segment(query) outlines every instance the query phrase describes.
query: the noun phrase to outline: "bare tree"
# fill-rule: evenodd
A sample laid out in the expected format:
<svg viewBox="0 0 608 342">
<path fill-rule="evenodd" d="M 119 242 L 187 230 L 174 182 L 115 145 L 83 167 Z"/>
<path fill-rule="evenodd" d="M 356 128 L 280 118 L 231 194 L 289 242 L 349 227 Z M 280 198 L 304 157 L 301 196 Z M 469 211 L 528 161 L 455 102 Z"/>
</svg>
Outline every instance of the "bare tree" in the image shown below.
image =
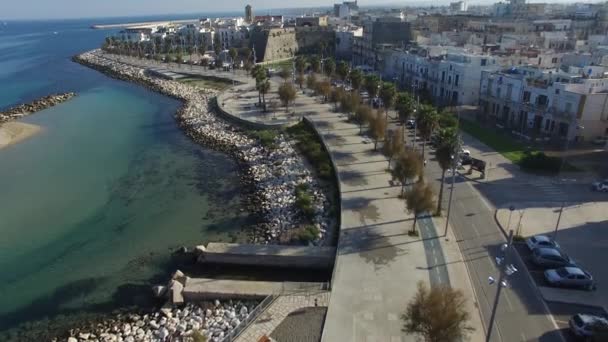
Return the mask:
<svg viewBox="0 0 608 342">
<path fill-rule="evenodd" d="M 390 130 L 386 138 L 382 148 L 383 153 L 388 157 L 388 167 L 390 167 L 393 157 L 400 153 L 404 149 L 404 145 L 403 134 L 398 130 L 400 129 Z"/>
<path fill-rule="evenodd" d="M 363 125 L 367 124 L 370 120 L 373 114 L 372 108 L 365 104 L 363 104 L 358 106 L 357 111 L 356 109 L 354 118 L 357 123 L 359 126 L 360 130 L 359 134 L 361 134 Z"/>
<path fill-rule="evenodd" d="M 379 141 L 384 139 L 386 131 L 387 126 L 387 122 L 385 116 L 378 112 L 375 112 L 372 119 L 370 123 L 370 132 L 372 137 L 374 141 L 374 151 L 377 151 L 377 145 Z"/>
<path fill-rule="evenodd" d="M 394 166 L 391 170 L 391 173 L 393 180 L 397 180 L 401 183 L 402 187 L 401 192 L 403 196 L 405 187 L 410 180 L 416 177 L 421 174 L 422 170 L 422 164 L 416 152 L 409 148 L 405 148 L 396 156 Z"/>
<path fill-rule="evenodd" d="M 325 80 L 324 81 L 318 82 L 317 86 L 318 90 L 318 93 L 323 96 L 323 101 L 326 102 L 328 101 L 329 97 L 331 94 L 331 85 L 329 81 Z"/>
<path fill-rule="evenodd" d="M 414 217 L 413 224 L 411 232 L 413 234 L 417 234 L 416 225 L 418 216 L 426 212 L 429 212 L 435 208 L 434 197 L 433 192 L 430 186 L 423 181 L 421 178 L 406 194 L 405 199 L 408 212 L 413 213 Z"/>
<path fill-rule="evenodd" d="M 295 100 L 296 96 L 296 90 L 292 84 L 290 83 L 284 83 L 279 87 L 278 92 L 279 97 L 282 103 L 286 108 L 286 111 L 290 110 L 289 109 L 289 104 Z"/>
<path fill-rule="evenodd" d="M 434 286 L 429 289 L 424 283 L 419 282 L 417 293 L 408 304 L 405 312 L 401 317 L 404 322 L 403 331 L 408 333 L 421 335 L 426 342 L 452 342 L 465 340 L 468 334 L 475 329 L 467 324 L 470 319 L 470 314 L 465 310 L 466 301 L 465 297 L 461 290 L 455 289 L 445 285 Z"/>
</svg>

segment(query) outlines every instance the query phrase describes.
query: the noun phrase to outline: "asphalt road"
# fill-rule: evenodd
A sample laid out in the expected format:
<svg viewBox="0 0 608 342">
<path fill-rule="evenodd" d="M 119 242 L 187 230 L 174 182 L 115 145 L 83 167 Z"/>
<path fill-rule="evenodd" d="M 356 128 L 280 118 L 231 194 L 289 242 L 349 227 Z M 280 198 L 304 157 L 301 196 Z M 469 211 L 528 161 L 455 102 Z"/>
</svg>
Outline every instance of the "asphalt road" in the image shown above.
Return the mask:
<svg viewBox="0 0 608 342">
<path fill-rule="evenodd" d="M 479 308 L 484 326 L 488 326 L 497 285 L 488 285 L 488 276 L 498 278 L 499 271 L 494 258 L 499 254 L 500 246 L 506 242 L 506 237 L 494 220 L 495 208 L 476 190 L 471 182 L 458 175 L 456 180 L 451 211 L 450 223 L 461 249 L 477 299 L 477 304 Z M 497 313 L 491 341 L 564 341 L 563 336 L 556 326 L 544 302 L 537 291 L 519 258 L 513 252 L 511 262 L 519 271 L 508 279 L 509 285 L 502 293 Z M 441 171 L 428 144 L 426 150 L 428 163 L 425 169 L 425 178 L 435 187 L 435 192 L 439 193 Z M 452 179 L 447 179 L 444 191 L 444 208 L 446 208 Z M 507 201 L 509 197 L 503 197 L 500 202 Z M 408 139 L 414 138 L 411 133 Z"/>
<path fill-rule="evenodd" d="M 426 256 L 431 286 L 441 284 L 450 285 L 450 280 L 443 251 L 440 242 L 436 240 L 439 238 L 434 223 L 430 217 L 419 218 L 417 223 L 421 238 L 422 238 Z"/>
</svg>

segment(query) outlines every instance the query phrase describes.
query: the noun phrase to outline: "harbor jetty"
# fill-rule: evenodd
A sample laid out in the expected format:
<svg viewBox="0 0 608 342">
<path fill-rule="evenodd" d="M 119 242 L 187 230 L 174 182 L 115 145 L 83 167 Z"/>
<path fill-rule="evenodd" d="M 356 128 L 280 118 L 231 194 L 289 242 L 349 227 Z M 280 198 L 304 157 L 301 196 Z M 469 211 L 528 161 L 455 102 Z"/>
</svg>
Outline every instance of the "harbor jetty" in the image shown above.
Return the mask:
<svg viewBox="0 0 608 342">
<path fill-rule="evenodd" d="M 77 95 L 71 91 L 67 93 L 49 95 L 35 100 L 29 103 L 25 104 L 18 105 L 10 108 L 4 111 L 0 111 L 0 124 L 6 122 L 14 120 L 51 107 L 66 101 Z"/>
</svg>

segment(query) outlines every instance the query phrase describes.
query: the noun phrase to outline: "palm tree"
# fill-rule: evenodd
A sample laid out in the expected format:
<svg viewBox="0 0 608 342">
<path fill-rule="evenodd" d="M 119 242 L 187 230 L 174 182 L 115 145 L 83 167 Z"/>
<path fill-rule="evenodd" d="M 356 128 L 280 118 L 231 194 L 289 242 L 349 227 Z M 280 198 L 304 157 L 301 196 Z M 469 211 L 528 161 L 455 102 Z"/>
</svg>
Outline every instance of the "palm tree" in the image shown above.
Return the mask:
<svg viewBox="0 0 608 342">
<path fill-rule="evenodd" d="M 320 60 L 319 56 L 315 55 L 310 58 L 310 60 L 311 68 L 313 72 L 318 73 L 320 72 Z"/>
<path fill-rule="evenodd" d="M 364 86 L 369 96 L 369 100 L 370 106 L 372 101 L 378 94 L 379 88 L 381 81 L 379 77 L 373 74 L 372 74 L 365 76 Z"/>
<path fill-rule="evenodd" d="M 380 96 L 383 102 L 384 107 L 385 111 L 385 115 L 388 121 L 388 110 L 393 107 L 395 100 L 396 95 L 396 91 L 395 84 L 390 82 L 384 82 L 380 90 Z"/>
<path fill-rule="evenodd" d="M 411 230 L 412 234 L 417 234 L 416 227 L 417 220 L 418 216 L 426 212 L 430 211 L 434 208 L 433 197 L 433 193 L 431 187 L 427 184 L 423 183 L 425 182 L 421 180 L 414 185 L 412 189 L 407 192 L 405 196 L 407 211 L 414 214 L 413 226 Z"/>
<path fill-rule="evenodd" d="M 441 183 L 438 199 L 436 214 L 440 216 L 442 209 L 442 203 L 446 171 L 453 165 L 453 157 L 455 156 L 457 141 L 456 129 L 450 128 L 444 128 L 439 131 L 439 146 L 436 151 L 436 158 L 439 165 L 442 170 Z"/>
<path fill-rule="evenodd" d="M 262 97 L 262 100 L 263 112 L 266 112 L 266 106 L 265 95 L 269 92 L 271 87 L 270 83 L 268 79 L 263 79 L 257 86 L 257 88 Z"/>
<path fill-rule="evenodd" d="M 396 99 L 395 103 L 395 107 L 398 113 L 399 119 L 403 125 L 411 117 L 414 112 L 416 104 L 415 99 L 409 93 L 401 92 L 403 93 L 398 93 Z"/>
<path fill-rule="evenodd" d="M 236 58 L 238 54 L 238 52 L 236 48 L 232 47 L 229 50 L 229 55 L 231 58 L 232 65 L 235 66 L 236 64 Z"/>
<path fill-rule="evenodd" d="M 349 74 L 349 68 L 348 64 L 344 61 L 341 61 L 337 64 L 336 69 L 336 73 L 339 77 L 342 82 L 344 82 Z"/>
<path fill-rule="evenodd" d="M 417 130 L 418 129 L 423 140 L 422 151 L 422 160 L 426 159 L 425 158 L 425 149 L 426 143 L 430 138 L 436 128 L 438 128 L 439 121 L 439 117 L 436 110 L 433 106 L 429 105 L 424 105 L 421 109 L 417 114 L 418 114 L 416 125 Z"/>
<path fill-rule="evenodd" d="M 350 72 L 349 77 L 353 91 L 359 92 L 363 82 L 363 75 L 360 70 L 356 69 L 355 69 Z"/>
<path fill-rule="evenodd" d="M 325 60 L 324 65 L 324 72 L 328 78 L 332 78 L 334 74 L 336 69 L 336 65 L 334 60 L 331 58 L 329 58 Z"/>
<path fill-rule="evenodd" d="M 304 72 L 306 68 L 306 60 L 301 56 L 297 56 L 295 60 L 295 65 L 296 71 L 300 74 L 304 73 Z"/>
</svg>

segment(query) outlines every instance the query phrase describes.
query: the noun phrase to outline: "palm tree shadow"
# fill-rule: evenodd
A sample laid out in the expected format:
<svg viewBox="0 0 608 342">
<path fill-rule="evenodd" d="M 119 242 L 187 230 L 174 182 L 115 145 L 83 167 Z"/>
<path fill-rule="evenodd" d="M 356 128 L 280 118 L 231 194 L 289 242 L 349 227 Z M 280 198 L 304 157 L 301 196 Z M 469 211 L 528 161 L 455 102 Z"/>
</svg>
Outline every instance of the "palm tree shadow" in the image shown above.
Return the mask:
<svg viewBox="0 0 608 342">
<path fill-rule="evenodd" d="M 366 179 L 364 174 L 358 171 L 352 170 L 347 170 L 339 172 L 340 176 L 340 180 L 345 184 L 351 186 L 358 186 L 367 185 L 368 183 Z"/>
</svg>

